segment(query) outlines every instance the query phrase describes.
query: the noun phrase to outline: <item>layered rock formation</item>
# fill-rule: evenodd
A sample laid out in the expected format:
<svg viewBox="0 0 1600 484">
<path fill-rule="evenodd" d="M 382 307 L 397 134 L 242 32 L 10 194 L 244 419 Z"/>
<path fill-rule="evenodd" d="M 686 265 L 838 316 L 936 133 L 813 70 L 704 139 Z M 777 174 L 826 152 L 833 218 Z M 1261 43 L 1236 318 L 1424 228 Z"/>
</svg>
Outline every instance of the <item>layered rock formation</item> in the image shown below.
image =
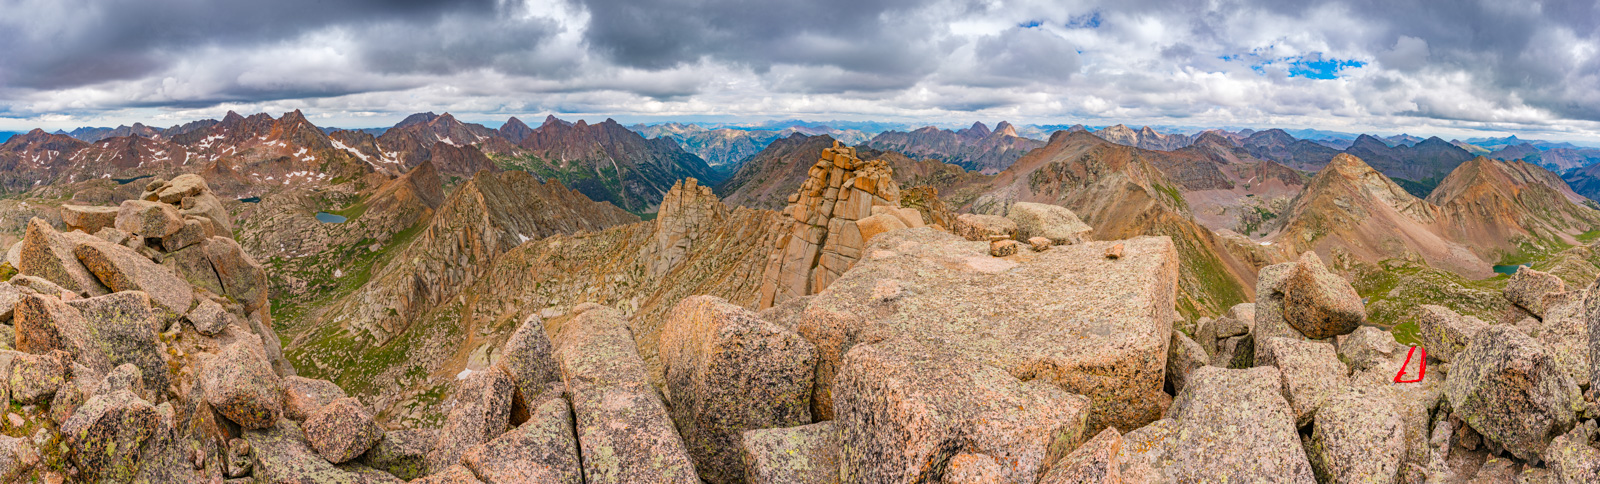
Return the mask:
<svg viewBox="0 0 1600 484">
<path fill-rule="evenodd" d="M 856 149 L 835 142 L 833 147 L 822 150 L 820 159 L 812 165 L 798 193 L 789 196 L 789 205 L 783 212 L 790 221 L 790 227 L 780 238 L 763 274 L 760 307 L 770 307 L 788 300 L 821 291 L 863 257 L 862 248 L 877 234 L 922 223 L 921 217 L 901 213 L 899 207 L 899 188 L 892 178 L 892 170 L 881 160 L 864 162 L 856 156 Z"/>
</svg>

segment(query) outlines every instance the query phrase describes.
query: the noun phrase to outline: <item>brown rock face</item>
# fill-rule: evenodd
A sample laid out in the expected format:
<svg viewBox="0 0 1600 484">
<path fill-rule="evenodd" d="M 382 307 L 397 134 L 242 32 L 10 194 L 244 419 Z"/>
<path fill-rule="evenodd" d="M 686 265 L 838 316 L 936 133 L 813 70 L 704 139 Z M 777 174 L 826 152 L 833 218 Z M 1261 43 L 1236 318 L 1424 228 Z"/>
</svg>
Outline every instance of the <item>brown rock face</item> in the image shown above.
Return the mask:
<svg viewBox="0 0 1600 484">
<path fill-rule="evenodd" d="M 803 426 L 752 430 L 744 432 L 742 439 L 745 482 L 750 483 L 800 483 L 837 484 L 839 480 L 839 433 L 833 420 Z"/>
<path fill-rule="evenodd" d="M 862 258 L 862 249 L 874 234 L 893 229 L 898 220 L 871 224 L 875 229 L 860 226 L 858 222 L 873 216 L 872 206 L 899 207 L 899 188 L 887 163 L 881 160 L 862 162 L 854 149 L 835 142 L 834 147 L 825 149 L 784 212 L 790 220 L 790 228 L 780 239 L 764 271 L 761 298 L 757 308 L 766 308 L 793 298 L 820 292 Z"/>
<path fill-rule="evenodd" d="M 674 419 L 702 479 L 712 483 L 739 483 L 743 468 L 740 458 L 740 434 L 747 430 L 801 425 L 811 422 L 811 387 L 815 358 L 814 346 L 791 330 L 760 319 L 755 313 L 712 296 L 695 296 L 683 300 L 675 307 L 662 332 L 661 355 L 666 374 L 666 385 Z"/>
<path fill-rule="evenodd" d="M 843 482 L 919 482 L 935 478 L 957 453 L 985 454 L 998 460 L 1005 482 L 1031 482 L 1052 453 L 1063 453 L 1083 439 L 1088 400 L 1039 380 L 1023 382 L 997 368 L 943 349 L 925 346 L 911 340 L 898 338 L 878 343 L 858 345 L 847 354 L 834 386 L 836 421 L 841 433 L 841 475 Z"/>
<path fill-rule="evenodd" d="M 699 483 L 693 464 L 656 390 L 650 385 L 647 370 L 621 314 L 611 308 L 577 307 L 579 313 L 564 325 L 556 338 L 558 359 L 564 380 L 570 391 L 586 483 L 593 484 L 620 483 Z"/>
<path fill-rule="evenodd" d="M 149 294 L 150 300 L 162 309 L 172 314 L 179 315 L 187 313 L 193 303 L 192 288 L 170 270 L 126 247 L 96 239 L 92 242 L 88 241 L 77 246 L 74 253 L 78 260 L 103 283 L 114 291 L 141 291 Z"/>
<path fill-rule="evenodd" d="M 1127 252 L 1121 260 L 1105 260 L 1101 255 L 1111 242 L 1096 242 L 1054 247 L 1051 251 L 1022 253 L 1007 259 L 990 258 L 984 245 L 928 228 L 895 231 L 879 238 L 865 249 L 869 257 L 822 293 L 808 299 L 797 321 L 796 331 L 816 345 L 819 359 L 812 413 L 819 418 L 829 418 L 837 404 L 832 385 L 844 354 L 855 344 L 875 338 L 902 335 L 943 347 L 1025 379 L 1049 384 L 1091 398 L 1090 430 L 1111 426 L 1137 428 L 1159 417 L 1169 399 L 1162 390 L 1174 311 L 1178 259 L 1170 238 L 1144 237 L 1123 241 Z"/>
<path fill-rule="evenodd" d="M 338 464 L 351 460 L 365 452 L 381 438 L 382 431 L 374 421 L 371 415 L 361 406 L 359 401 L 353 398 L 342 398 L 329 403 L 316 410 L 304 421 L 303 428 L 310 445 L 322 457 L 332 463 Z"/>
<path fill-rule="evenodd" d="M 1285 284 L 1283 304 L 1284 316 L 1289 325 L 1310 339 L 1324 339 L 1349 333 L 1365 321 L 1366 313 L 1360 297 L 1351 285 L 1341 277 L 1328 271 L 1314 252 L 1306 252 L 1300 256 L 1297 269 Z"/>
<path fill-rule="evenodd" d="M 272 427 L 282 414 L 282 403 L 283 393 L 282 382 L 273 371 L 265 356 L 244 341 L 227 346 L 207 364 L 201 379 L 207 401 L 223 416 L 247 429 L 264 429 Z"/>
<path fill-rule="evenodd" d="M 62 205 L 61 210 L 62 221 L 68 226 L 88 234 L 94 234 L 105 228 L 114 226 L 119 207 L 88 206 L 82 205 Z"/>
<path fill-rule="evenodd" d="M 128 200 L 123 202 L 119 209 L 114 228 L 149 238 L 162 238 L 175 233 L 182 229 L 184 224 L 177 207 L 171 204 L 156 201 L 138 200 Z"/>
<path fill-rule="evenodd" d="M 104 294 L 108 292 L 94 276 L 78 262 L 73 253 L 77 243 L 87 241 L 100 241 L 95 237 L 76 232 L 62 233 L 56 231 L 44 220 L 35 218 L 29 222 L 21 244 L 17 267 L 19 274 L 40 277 L 71 291 L 93 295 Z"/>
<path fill-rule="evenodd" d="M 537 404 L 529 421 L 521 426 L 498 437 L 483 445 L 472 448 L 462 458 L 462 463 L 488 484 L 543 483 L 560 484 L 582 484 L 583 480 L 571 410 L 565 398 L 548 398 Z"/>
</svg>

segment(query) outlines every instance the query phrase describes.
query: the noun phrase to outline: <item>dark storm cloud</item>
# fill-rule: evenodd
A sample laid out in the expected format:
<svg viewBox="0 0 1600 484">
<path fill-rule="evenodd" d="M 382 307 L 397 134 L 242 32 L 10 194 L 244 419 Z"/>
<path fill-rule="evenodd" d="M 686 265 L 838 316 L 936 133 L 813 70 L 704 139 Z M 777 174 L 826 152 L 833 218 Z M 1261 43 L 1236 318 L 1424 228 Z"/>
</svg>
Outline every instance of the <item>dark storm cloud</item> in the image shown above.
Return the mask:
<svg viewBox="0 0 1600 484">
<path fill-rule="evenodd" d="M 428 22 L 445 13 L 491 13 L 496 7 L 495 0 L 364 0 L 330 1 L 323 0 L 217 1 L 209 0 L 121 1 L 51 0 L 37 2 L 7 0 L 0 8 L 17 23 L 0 31 L 0 80 L 5 86 L 38 89 L 69 88 L 106 81 L 129 79 L 153 73 L 173 61 L 168 53 L 202 45 L 245 46 L 291 38 L 305 32 L 334 25 L 380 22 Z"/>
<path fill-rule="evenodd" d="M 892 84 L 903 88 L 938 67 L 939 53 L 926 41 L 945 26 L 910 18 L 909 12 L 926 4 L 918 0 L 822 0 L 763 2 L 739 0 L 570 0 L 586 9 L 591 17 L 584 38 L 592 48 L 623 65 L 658 70 L 707 58 L 744 65 L 763 73 L 776 64 L 835 67 L 848 72 L 868 74 L 863 89 L 878 89 L 886 76 L 898 80 Z M 849 86 L 836 84 L 842 79 L 835 76 L 822 79 L 827 85 L 814 90 L 830 91 Z"/>
</svg>

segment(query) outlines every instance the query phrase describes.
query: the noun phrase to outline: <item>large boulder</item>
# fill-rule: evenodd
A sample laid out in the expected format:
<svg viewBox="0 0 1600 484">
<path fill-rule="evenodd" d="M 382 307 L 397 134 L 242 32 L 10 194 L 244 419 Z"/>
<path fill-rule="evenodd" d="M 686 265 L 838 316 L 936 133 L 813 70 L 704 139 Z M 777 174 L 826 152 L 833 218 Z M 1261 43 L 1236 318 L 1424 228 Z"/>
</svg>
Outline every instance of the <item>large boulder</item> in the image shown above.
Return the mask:
<svg viewBox="0 0 1600 484">
<path fill-rule="evenodd" d="M 117 215 L 120 207 L 77 205 L 69 204 L 61 206 L 60 213 L 64 224 L 71 228 L 90 234 L 94 234 L 105 228 L 114 226 Z"/>
<path fill-rule="evenodd" d="M 76 351 L 78 361 L 100 373 L 108 372 L 117 366 L 131 363 L 140 370 L 145 388 L 160 390 L 167 388 L 171 371 L 157 331 L 160 319 L 152 309 L 150 298 L 144 292 L 128 291 L 65 302 L 67 306 L 74 308 L 87 324 L 88 345 Z"/>
<path fill-rule="evenodd" d="M 1093 229 L 1079 219 L 1077 215 L 1067 208 L 1056 205 L 1022 202 L 1018 202 L 1011 205 L 1006 215 L 1017 227 L 1017 240 L 1024 240 L 1034 237 L 1043 237 L 1048 239 L 1055 245 L 1082 243 Z"/>
<path fill-rule="evenodd" d="M 0 435 L 0 482 L 21 482 L 21 477 L 39 463 L 40 457 L 37 451 L 27 439 L 23 438 Z"/>
<path fill-rule="evenodd" d="M 472 447 L 489 441 L 503 434 L 510 426 L 512 408 L 512 397 L 515 387 L 513 379 L 498 367 L 492 367 L 485 371 L 472 373 L 457 386 L 453 399 L 453 404 L 439 433 L 428 462 L 432 469 L 440 469 L 458 463 L 462 455 Z"/>
<path fill-rule="evenodd" d="M 200 379 L 207 402 L 224 417 L 246 429 L 266 429 L 274 426 L 282 415 L 283 384 L 259 349 L 243 341 L 227 345 L 214 357 L 202 357 Z"/>
<path fill-rule="evenodd" d="M 25 405 L 47 403 L 51 401 L 58 389 L 66 383 L 66 370 L 60 359 L 55 354 L 33 354 L 23 353 L 14 355 L 11 360 L 8 385 L 12 401 Z"/>
<path fill-rule="evenodd" d="M 1283 315 L 1289 325 L 1310 339 L 1324 339 L 1352 332 L 1365 321 L 1366 313 L 1361 299 L 1349 282 L 1336 274 L 1329 272 L 1315 252 L 1305 252 L 1300 258 L 1295 271 L 1284 284 L 1283 295 Z"/>
<path fill-rule="evenodd" d="M 346 393 L 338 385 L 326 380 L 313 379 L 297 376 L 289 376 L 283 378 L 284 386 L 284 417 L 296 421 L 304 421 L 311 415 L 324 406 L 337 400 L 347 397 Z"/>
<path fill-rule="evenodd" d="M 1004 371 L 944 348 L 924 345 L 903 337 L 877 343 L 857 345 L 847 354 L 834 387 L 835 422 L 841 433 L 840 475 L 845 482 L 912 482 L 930 477 L 929 473 L 944 466 L 957 453 L 987 454 L 1000 462 L 1007 481 L 1023 482 L 1032 480 L 1053 453 L 1072 448 L 1084 437 L 1089 401 L 1039 379 L 1023 382 Z"/>
<path fill-rule="evenodd" d="M 583 484 L 583 478 L 571 410 L 566 399 L 557 396 L 536 403 L 529 420 L 521 426 L 486 443 L 469 449 L 462 458 L 462 464 L 472 470 L 477 477 L 489 484 L 541 483 L 564 484 Z"/>
<path fill-rule="evenodd" d="M 1091 398 L 1090 432 L 1109 427 L 1136 428 L 1160 417 L 1171 397 L 1164 390 L 1167 349 L 1174 319 L 1178 261 L 1176 249 L 1168 237 L 1142 237 L 1116 242 L 1091 242 L 1062 246 L 1015 261 L 990 257 L 981 243 L 972 243 L 930 228 L 900 230 L 879 237 L 866 249 L 866 257 L 825 291 L 810 299 L 797 320 L 796 331 L 817 346 L 818 362 L 812 408 L 814 419 L 830 419 L 835 407 L 832 389 L 843 355 L 866 337 L 906 336 L 1000 369 L 1024 379 L 1033 379 Z M 1113 261 L 1102 256 L 1107 248 L 1121 243 L 1125 256 Z"/>
<path fill-rule="evenodd" d="M 1455 413 L 1481 435 L 1503 446 L 1505 450 L 1522 459 L 1536 459 L 1553 438 L 1571 429 L 1583 404 L 1576 382 L 1558 366 L 1544 346 L 1518 330 L 1504 326 L 1492 325 L 1480 331 L 1452 365 L 1445 382 L 1445 393 Z"/>
<path fill-rule="evenodd" d="M 754 429 L 743 433 L 741 442 L 745 467 L 745 483 L 777 483 L 816 484 L 837 483 L 839 479 L 839 433 L 833 420 L 813 424 L 784 428 Z"/>
<path fill-rule="evenodd" d="M 1339 358 L 1347 363 L 1352 371 L 1361 371 L 1376 367 L 1396 356 L 1401 347 L 1392 334 L 1387 331 L 1369 326 L 1364 326 L 1347 335 L 1341 336 L 1337 339 L 1338 354 Z"/>
<path fill-rule="evenodd" d="M 239 318 L 229 312 L 220 304 L 207 298 L 199 298 L 198 304 L 184 317 L 198 333 L 208 336 L 216 336 L 229 326 L 239 322 Z"/>
<path fill-rule="evenodd" d="M 172 204 L 143 200 L 125 200 L 121 205 L 114 225 L 117 229 L 147 238 L 162 238 L 177 232 L 183 227 L 183 220 L 177 208 Z"/>
<path fill-rule="evenodd" d="M 1514 304 L 1541 318 L 1545 315 L 1545 306 L 1542 299 L 1545 294 L 1562 292 L 1566 290 L 1564 281 L 1552 274 L 1523 267 L 1515 272 L 1508 280 L 1503 290 L 1504 296 Z"/>
<path fill-rule="evenodd" d="M 239 246 L 237 242 L 230 238 L 218 236 L 206 240 L 199 246 L 214 269 L 225 292 L 243 304 L 247 313 L 254 312 L 266 303 L 268 286 L 265 270 Z"/>
<path fill-rule="evenodd" d="M 1261 342 L 1257 352 L 1257 365 L 1278 367 L 1282 392 L 1289 405 L 1298 426 L 1302 427 L 1310 423 L 1317 410 L 1328 397 L 1343 392 L 1348 385 L 1347 368 L 1339 359 L 1333 345 L 1326 343 L 1275 337 Z"/>
<path fill-rule="evenodd" d="M 540 393 L 549 388 L 549 383 L 559 381 L 560 374 L 553 356 L 553 347 L 544 327 L 543 320 L 535 313 L 527 316 L 520 325 L 507 340 L 495 365 L 500 367 L 515 382 L 515 391 L 513 397 L 513 408 L 522 410 L 513 413 L 524 413 L 531 412 L 533 404 L 540 398 Z"/>
<path fill-rule="evenodd" d="M 1371 394 L 1354 391 L 1345 391 L 1328 398 L 1316 414 L 1314 428 L 1307 451 L 1321 482 L 1349 483 L 1398 482 L 1401 468 L 1407 449 L 1402 419 L 1387 395 L 1377 391 Z"/>
<path fill-rule="evenodd" d="M 78 309 L 52 296 L 30 294 L 24 296 L 15 308 L 14 328 L 16 349 L 28 353 L 41 354 L 56 350 L 63 350 L 103 371 L 110 369 L 109 359 L 95 345 L 89 324 Z"/>
<path fill-rule="evenodd" d="M 1168 473 L 1176 482 L 1254 482 L 1261 481 L 1311 483 L 1316 482 L 1309 462 L 1296 431 L 1295 418 L 1281 392 L 1281 377 L 1277 368 L 1266 366 L 1244 370 L 1224 369 L 1207 366 L 1192 373 L 1183 393 L 1174 399 L 1168 415 L 1175 421 Z"/>
<path fill-rule="evenodd" d="M 159 202 L 168 204 L 177 205 L 186 197 L 196 196 L 209 191 L 209 187 L 203 177 L 193 174 L 184 174 L 167 181 L 166 185 L 156 190 L 154 194 Z"/>
<path fill-rule="evenodd" d="M 796 426 L 811 422 L 810 401 L 815 352 L 813 345 L 791 330 L 759 318 L 755 313 L 712 296 L 692 296 L 675 305 L 661 331 L 660 354 L 666 377 L 666 388 L 674 421 L 687 446 L 700 478 L 714 484 L 738 482 L 742 474 L 739 439 L 742 432 L 753 429 Z"/>
<path fill-rule="evenodd" d="M 92 397 L 61 425 L 61 432 L 67 437 L 72 461 L 80 471 L 84 482 L 129 482 L 137 472 L 139 460 L 145 443 L 160 430 L 158 414 L 153 406 L 130 391 L 124 390 Z"/>
<path fill-rule="evenodd" d="M 1118 458 L 1122 445 L 1121 434 L 1114 428 L 1107 428 L 1063 458 L 1053 464 L 1037 483 L 1042 484 L 1115 484 L 1123 482 L 1120 473 Z"/>
<path fill-rule="evenodd" d="M 78 244 L 89 242 L 102 242 L 99 238 L 78 232 L 59 233 L 42 219 L 35 218 L 30 220 L 20 243 L 16 269 L 20 275 L 35 276 L 49 281 L 75 293 L 93 295 L 104 294 L 109 291 L 78 261 L 73 252 Z"/>
<path fill-rule="evenodd" d="M 1577 426 L 1572 430 L 1552 440 L 1541 456 L 1547 462 L 1547 467 L 1562 483 L 1589 483 L 1600 482 L 1600 449 L 1595 448 L 1596 430 L 1595 421 L 1591 420 Z"/>
<path fill-rule="evenodd" d="M 1428 356 L 1447 362 L 1451 361 L 1468 346 L 1474 334 L 1489 325 L 1476 318 L 1469 316 L 1465 317 L 1446 307 L 1434 305 L 1419 305 L 1416 311 L 1416 317 L 1423 346 L 1428 352 Z"/>
<path fill-rule="evenodd" d="M 360 457 L 359 462 L 369 467 L 387 472 L 401 479 L 413 480 L 428 474 L 428 455 L 437 439 L 436 431 L 429 429 L 409 429 L 383 432 L 379 440 L 365 453 Z"/>
<path fill-rule="evenodd" d="M 336 464 L 349 461 L 363 454 L 381 438 L 382 430 L 375 422 L 372 416 L 361 406 L 359 401 L 353 398 L 342 398 L 329 403 L 314 411 L 303 423 L 303 430 L 312 448 L 325 459 Z"/>
<path fill-rule="evenodd" d="M 336 466 L 320 456 L 308 445 L 306 436 L 299 427 L 291 421 L 281 419 L 266 428 L 243 430 L 242 436 L 255 458 L 250 482 L 271 483 L 341 483 L 362 484 L 399 483 L 404 482 L 388 474 L 358 467 Z"/>
<path fill-rule="evenodd" d="M 1293 261 L 1265 266 L 1258 271 L 1254 312 L 1255 323 L 1251 332 L 1257 342 L 1273 337 L 1281 337 L 1305 339 L 1304 335 L 1289 325 L 1286 319 L 1284 308 L 1285 293 L 1289 279 L 1298 272 L 1298 264 Z"/>
<path fill-rule="evenodd" d="M 563 325 L 557 337 L 557 360 L 570 393 L 586 482 L 590 484 L 623 483 L 699 483 L 693 464 L 656 390 L 650 385 L 648 371 L 620 312 L 612 308 L 585 307 Z"/>
<path fill-rule="evenodd" d="M 1386 360 L 1374 362 L 1365 369 L 1355 370 L 1350 379 L 1351 387 L 1374 397 L 1367 401 L 1373 405 L 1392 404 L 1392 411 L 1400 417 L 1406 449 L 1405 459 L 1399 470 L 1404 482 L 1417 482 L 1423 480 L 1422 471 L 1431 461 L 1430 439 L 1434 428 L 1433 419 L 1440 409 L 1444 384 L 1443 371 L 1435 370 L 1422 373 L 1421 351 L 1411 355 L 1409 350 L 1398 349 Z M 1422 374 L 1422 381 L 1403 383 L 1395 382 L 1395 376 L 1403 372 L 1407 381 Z M 1371 414 L 1383 414 L 1382 409 L 1372 408 Z"/>
<path fill-rule="evenodd" d="M 1123 482 L 1171 482 L 1168 472 L 1171 468 L 1177 422 L 1167 417 L 1122 435 L 1122 445 L 1115 458 L 1119 468 L 1119 475 Z"/>
<path fill-rule="evenodd" d="M 1166 369 L 1166 388 L 1175 394 L 1180 392 L 1186 380 L 1187 375 L 1195 369 L 1208 364 L 1208 358 L 1203 348 L 1196 342 L 1180 331 L 1172 331 L 1172 339 L 1170 343 Z"/>
<path fill-rule="evenodd" d="M 168 269 L 126 247 L 96 239 L 78 245 L 73 252 L 77 259 L 107 287 L 114 291 L 144 291 L 156 305 L 175 315 L 181 315 L 188 312 L 193 302 L 193 291 L 187 283 Z"/>
</svg>

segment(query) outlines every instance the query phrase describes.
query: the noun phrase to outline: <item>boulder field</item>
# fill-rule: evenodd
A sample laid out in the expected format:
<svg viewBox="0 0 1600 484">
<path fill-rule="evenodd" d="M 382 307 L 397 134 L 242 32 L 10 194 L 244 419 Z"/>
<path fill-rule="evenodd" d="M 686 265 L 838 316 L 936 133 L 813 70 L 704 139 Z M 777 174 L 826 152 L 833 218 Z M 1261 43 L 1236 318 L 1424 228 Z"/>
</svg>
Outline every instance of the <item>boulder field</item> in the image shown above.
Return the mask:
<svg viewBox="0 0 1600 484">
<path fill-rule="evenodd" d="M 1505 296 L 1527 314 L 1525 321 L 1492 324 L 1434 305 L 1416 311 L 1427 360 L 1368 323 L 1364 304 L 1352 287 L 1314 252 L 1259 270 L 1256 301 L 1183 325 L 1175 308 L 1182 261 L 1171 237 L 1102 241 L 1069 210 L 1055 205 L 1017 203 L 1006 217 L 965 214 L 945 227 L 895 203 L 898 190 L 881 165 L 860 161 L 849 147 L 828 148 L 786 213 L 785 233 L 763 273 L 764 296 L 749 308 L 709 294 L 676 299 L 655 336 L 645 343 L 620 308 L 576 300 L 563 314 L 523 314 L 486 369 L 462 371 L 438 398 L 441 420 L 399 428 L 334 383 L 295 375 L 273 330 L 264 269 L 232 240 L 231 221 L 202 178 L 188 175 L 149 183 L 143 196 L 116 207 L 65 207 L 62 228 L 36 218 L 4 262 L 16 271 L 0 288 L 0 482 L 266 483 L 1186 483 L 1241 482 L 1343 483 L 1596 482 L 1600 477 L 1593 332 L 1600 328 L 1600 284 L 1569 289 L 1560 280 L 1526 268 L 1507 283 Z M 655 368 L 640 350 L 647 344 L 657 352 Z"/>
</svg>

